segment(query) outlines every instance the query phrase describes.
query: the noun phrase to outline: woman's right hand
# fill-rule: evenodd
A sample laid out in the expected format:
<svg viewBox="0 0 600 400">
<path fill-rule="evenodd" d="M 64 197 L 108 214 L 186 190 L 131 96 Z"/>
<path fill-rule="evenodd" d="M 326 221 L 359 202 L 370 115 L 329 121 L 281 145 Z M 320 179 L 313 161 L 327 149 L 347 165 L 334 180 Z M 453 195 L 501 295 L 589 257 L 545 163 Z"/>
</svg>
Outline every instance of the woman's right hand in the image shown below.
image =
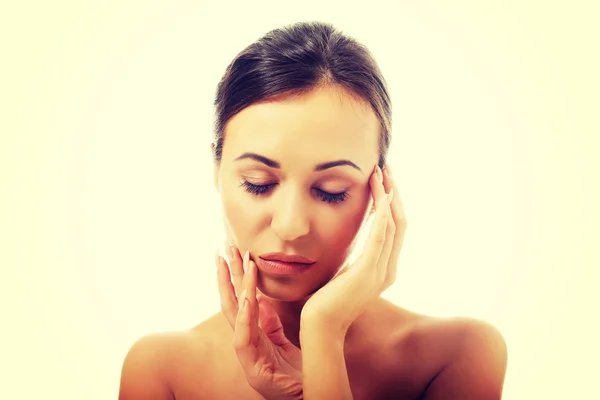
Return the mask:
<svg viewBox="0 0 600 400">
<path fill-rule="evenodd" d="M 227 262 L 220 255 L 216 258 L 221 306 L 223 312 L 234 331 L 233 346 L 250 385 L 267 400 L 303 399 L 301 350 L 289 341 L 285 335 L 280 318 L 268 300 L 256 292 L 257 272 L 256 264 L 250 260 L 248 251 L 242 259 L 239 249 L 232 247 L 227 250 L 231 265 L 228 267 Z"/>
</svg>

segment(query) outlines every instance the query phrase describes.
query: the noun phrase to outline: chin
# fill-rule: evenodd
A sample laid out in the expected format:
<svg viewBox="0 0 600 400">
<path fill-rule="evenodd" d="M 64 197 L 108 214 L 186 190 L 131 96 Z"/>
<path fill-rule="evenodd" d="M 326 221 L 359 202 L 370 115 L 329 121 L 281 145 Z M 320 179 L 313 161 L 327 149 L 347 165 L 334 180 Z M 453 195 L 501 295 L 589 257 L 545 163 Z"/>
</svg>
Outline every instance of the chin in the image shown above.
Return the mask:
<svg viewBox="0 0 600 400">
<path fill-rule="evenodd" d="M 292 277 L 279 278 L 275 279 L 258 275 L 257 289 L 263 294 L 269 298 L 279 301 L 294 302 L 305 300 L 318 290 L 319 288 L 306 287 L 306 282 L 302 282 Z"/>
</svg>

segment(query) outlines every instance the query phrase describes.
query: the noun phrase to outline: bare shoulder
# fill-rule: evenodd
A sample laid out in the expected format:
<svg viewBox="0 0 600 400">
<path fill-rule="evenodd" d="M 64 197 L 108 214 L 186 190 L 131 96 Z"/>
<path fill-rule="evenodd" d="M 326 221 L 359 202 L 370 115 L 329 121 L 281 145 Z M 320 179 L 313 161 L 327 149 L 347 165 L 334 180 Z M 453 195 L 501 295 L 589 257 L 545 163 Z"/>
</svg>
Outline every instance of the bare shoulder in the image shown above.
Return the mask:
<svg viewBox="0 0 600 400">
<path fill-rule="evenodd" d="M 377 372 L 376 376 L 370 376 L 369 380 L 384 378 L 377 384 L 380 388 L 371 398 L 391 398 L 420 399 L 426 400 L 464 398 L 499 399 L 506 369 L 507 352 L 504 338 L 497 328 L 490 323 L 477 319 L 460 317 L 448 318 L 434 317 L 414 312 L 398 306 L 382 298 L 364 318 L 369 329 L 361 335 L 362 342 L 377 343 L 376 348 L 362 348 L 359 359 L 363 366 L 369 366 L 358 370 L 356 377 L 366 373 L 365 368 Z M 375 354 L 374 362 L 365 363 L 369 358 L 362 354 Z"/>
<path fill-rule="evenodd" d="M 119 394 L 119 400 L 130 400 L 145 399 L 160 400 L 175 399 L 170 389 L 168 378 L 170 355 L 173 349 L 177 347 L 180 335 L 175 333 L 153 333 L 145 336 L 137 340 L 130 348 L 124 360 L 121 375 Z"/>
<path fill-rule="evenodd" d="M 423 400 L 465 398 L 500 399 L 507 365 L 507 347 L 503 335 L 495 326 L 485 321 L 473 318 L 460 317 L 450 318 L 442 318 L 420 315 L 412 330 L 409 341 L 415 350 L 419 352 L 421 356 L 426 355 L 431 359 L 435 359 L 434 369 L 430 371 L 430 377 L 423 394 Z"/>
<path fill-rule="evenodd" d="M 415 334 L 426 341 L 433 340 L 446 346 L 450 346 L 457 354 L 474 346 L 482 346 L 495 351 L 506 351 L 506 348 L 503 336 L 496 327 L 488 322 L 478 319 L 466 317 L 459 317 L 447 318 L 418 315 L 414 329 Z"/>
<path fill-rule="evenodd" d="M 210 332 L 219 316 L 214 316 L 189 330 L 155 333 L 146 335 L 135 341 L 129 350 L 124 360 L 121 375 L 119 395 L 119 400 L 135 400 L 139 399 L 158 400 L 174 400 L 175 396 L 174 388 L 179 386 L 182 379 L 187 379 L 189 374 L 180 375 L 182 368 L 186 371 L 194 371 L 198 378 L 195 386 L 201 387 L 203 373 L 210 367 L 215 345 L 215 335 Z"/>
</svg>

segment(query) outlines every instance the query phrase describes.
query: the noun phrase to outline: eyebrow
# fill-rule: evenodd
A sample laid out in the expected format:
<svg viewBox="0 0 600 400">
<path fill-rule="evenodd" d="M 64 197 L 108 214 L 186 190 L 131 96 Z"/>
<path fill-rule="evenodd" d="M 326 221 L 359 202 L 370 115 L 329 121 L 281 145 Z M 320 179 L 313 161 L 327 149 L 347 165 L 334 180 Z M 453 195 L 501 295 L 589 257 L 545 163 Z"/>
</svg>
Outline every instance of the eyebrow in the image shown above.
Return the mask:
<svg viewBox="0 0 600 400">
<path fill-rule="evenodd" d="M 261 155 L 255 153 L 247 152 L 239 156 L 233 161 L 239 161 L 245 159 L 251 159 L 257 161 L 266 165 L 271 168 L 280 169 L 281 167 L 280 163 Z M 318 164 L 314 167 L 314 171 L 321 171 L 335 167 L 342 166 L 349 166 L 354 168 L 361 172 L 363 172 L 361 168 L 354 163 L 348 160 L 344 159 L 343 160 L 339 160 L 322 163 Z"/>
</svg>

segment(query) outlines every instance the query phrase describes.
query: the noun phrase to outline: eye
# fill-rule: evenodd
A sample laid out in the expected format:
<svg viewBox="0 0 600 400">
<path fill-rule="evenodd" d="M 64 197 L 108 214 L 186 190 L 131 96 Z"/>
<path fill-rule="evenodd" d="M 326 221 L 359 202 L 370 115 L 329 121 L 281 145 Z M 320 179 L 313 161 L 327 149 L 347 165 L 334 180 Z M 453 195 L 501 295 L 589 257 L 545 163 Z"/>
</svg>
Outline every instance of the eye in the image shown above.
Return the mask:
<svg viewBox="0 0 600 400">
<path fill-rule="evenodd" d="M 257 195 L 263 195 L 267 193 L 270 188 L 276 185 L 277 184 L 257 185 L 256 185 L 244 180 L 241 185 L 248 192 Z"/>
<path fill-rule="evenodd" d="M 319 189 L 314 189 L 316 190 L 318 195 L 321 199 L 323 201 L 332 204 L 336 204 L 341 202 L 345 200 L 349 196 L 347 192 L 335 193 L 331 193 L 323 191 Z"/>
<path fill-rule="evenodd" d="M 331 204 L 336 204 L 346 200 L 349 196 L 348 192 L 335 193 L 331 193 L 315 188 L 318 197 L 324 202 Z M 240 186 L 244 188 L 248 192 L 255 195 L 260 196 L 267 194 L 270 189 L 277 184 L 256 185 L 244 180 Z"/>
</svg>

